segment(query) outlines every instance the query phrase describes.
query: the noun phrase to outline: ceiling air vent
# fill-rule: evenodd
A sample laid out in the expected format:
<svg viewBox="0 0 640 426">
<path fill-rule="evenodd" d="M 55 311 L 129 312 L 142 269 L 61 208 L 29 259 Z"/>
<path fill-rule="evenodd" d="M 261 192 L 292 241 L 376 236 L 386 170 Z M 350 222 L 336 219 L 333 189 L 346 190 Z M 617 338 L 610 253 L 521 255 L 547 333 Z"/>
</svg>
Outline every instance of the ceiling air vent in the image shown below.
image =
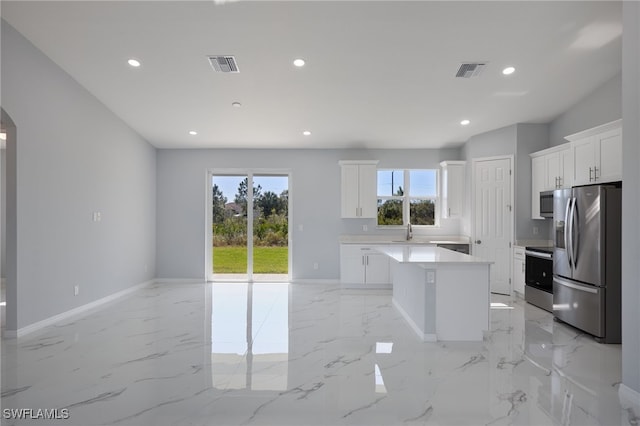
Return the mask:
<svg viewBox="0 0 640 426">
<path fill-rule="evenodd" d="M 239 73 L 235 58 L 232 56 L 217 55 L 215 56 L 209 56 L 209 60 L 211 65 L 216 72 L 231 73 Z"/>
<path fill-rule="evenodd" d="M 486 66 L 486 63 L 480 63 L 474 62 L 476 63 L 462 63 L 457 72 L 455 77 L 462 78 L 467 78 L 478 77 Z"/>
</svg>

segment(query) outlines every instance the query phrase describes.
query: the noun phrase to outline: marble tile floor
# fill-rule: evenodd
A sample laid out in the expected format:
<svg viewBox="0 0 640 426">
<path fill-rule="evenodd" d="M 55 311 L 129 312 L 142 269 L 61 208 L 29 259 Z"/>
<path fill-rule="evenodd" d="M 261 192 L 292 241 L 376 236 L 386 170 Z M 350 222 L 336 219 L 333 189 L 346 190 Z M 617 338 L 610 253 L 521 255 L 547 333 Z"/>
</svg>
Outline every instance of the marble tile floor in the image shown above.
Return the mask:
<svg viewBox="0 0 640 426">
<path fill-rule="evenodd" d="M 332 285 L 219 283 L 179 284 L 154 284 L 83 316 L 54 325 L 25 338 L 2 340 L 2 425 L 410 425 L 640 425 L 640 410 L 621 406 L 618 397 L 621 364 L 620 345 L 603 345 L 565 325 L 554 321 L 551 315 L 520 300 L 494 296 L 490 330 L 482 342 L 420 342 L 392 305 L 389 291 L 344 291 Z M 41 408 L 66 419 L 11 418 L 11 409 L 34 409 L 28 417 L 45 416 Z"/>
</svg>

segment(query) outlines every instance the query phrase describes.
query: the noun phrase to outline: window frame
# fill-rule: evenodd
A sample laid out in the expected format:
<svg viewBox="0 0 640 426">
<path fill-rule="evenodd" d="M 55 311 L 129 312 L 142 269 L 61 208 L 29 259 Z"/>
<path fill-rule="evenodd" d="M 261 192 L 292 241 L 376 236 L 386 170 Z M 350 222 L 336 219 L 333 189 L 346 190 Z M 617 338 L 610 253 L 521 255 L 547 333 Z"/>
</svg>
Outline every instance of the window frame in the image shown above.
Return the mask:
<svg viewBox="0 0 640 426">
<path fill-rule="evenodd" d="M 416 225 L 412 224 L 412 227 L 423 228 L 435 228 L 440 227 L 440 205 L 441 201 L 440 180 L 440 170 L 437 168 L 380 168 L 376 170 L 376 199 L 384 202 L 388 200 L 398 200 L 402 201 L 402 210 L 403 216 L 401 225 L 382 225 L 378 223 L 378 219 L 376 214 L 376 226 L 383 229 L 400 228 L 406 227 L 410 219 L 410 205 L 412 200 L 425 201 L 433 201 L 434 205 L 434 225 Z M 410 196 L 411 189 L 410 178 L 411 171 L 435 171 L 435 191 L 436 193 L 434 197 L 426 196 Z M 403 196 L 398 195 L 384 196 L 378 194 L 378 186 L 377 179 L 379 171 L 403 171 Z"/>
</svg>

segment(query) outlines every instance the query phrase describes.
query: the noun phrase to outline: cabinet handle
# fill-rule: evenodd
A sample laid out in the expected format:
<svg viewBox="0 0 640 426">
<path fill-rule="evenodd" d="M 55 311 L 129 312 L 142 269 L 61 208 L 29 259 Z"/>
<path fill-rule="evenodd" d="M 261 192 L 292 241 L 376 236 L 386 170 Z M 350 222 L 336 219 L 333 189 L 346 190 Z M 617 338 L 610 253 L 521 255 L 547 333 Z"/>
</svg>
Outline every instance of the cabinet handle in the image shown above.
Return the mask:
<svg viewBox="0 0 640 426">
<path fill-rule="evenodd" d="M 522 273 L 525 273 L 525 263 L 522 263 Z"/>
<path fill-rule="evenodd" d="M 451 217 L 451 210 L 449 206 L 448 211 L 448 216 Z"/>
<path fill-rule="evenodd" d="M 589 181 L 591 182 L 593 180 L 592 175 L 592 167 L 589 167 Z"/>
<path fill-rule="evenodd" d="M 362 264 L 364 267 L 365 263 L 365 257 L 367 256 L 362 256 Z"/>
<path fill-rule="evenodd" d="M 598 168 L 596 167 L 594 167 L 594 181 L 599 179 L 600 176 L 598 176 Z"/>
<path fill-rule="evenodd" d="M 366 256 L 366 263 L 367 267 L 369 263 L 369 258 L 370 257 Z"/>
</svg>

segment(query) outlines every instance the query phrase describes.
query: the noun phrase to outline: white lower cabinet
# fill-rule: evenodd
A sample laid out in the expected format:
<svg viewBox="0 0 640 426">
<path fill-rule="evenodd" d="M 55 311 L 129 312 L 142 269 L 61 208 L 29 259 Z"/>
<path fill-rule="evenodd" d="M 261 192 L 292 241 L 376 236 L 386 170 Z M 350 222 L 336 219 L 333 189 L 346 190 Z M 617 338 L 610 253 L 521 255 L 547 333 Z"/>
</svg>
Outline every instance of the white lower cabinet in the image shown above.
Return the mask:
<svg viewBox="0 0 640 426">
<path fill-rule="evenodd" d="M 390 267 L 389 257 L 381 253 L 376 252 L 371 246 L 366 245 L 340 244 L 340 274 L 342 286 L 346 288 L 391 288 Z"/>
<path fill-rule="evenodd" d="M 520 246 L 514 246 L 513 251 L 513 269 L 512 286 L 515 293 L 520 297 L 524 297 L 525 281 L 525 248 Z"/>
</svg>

